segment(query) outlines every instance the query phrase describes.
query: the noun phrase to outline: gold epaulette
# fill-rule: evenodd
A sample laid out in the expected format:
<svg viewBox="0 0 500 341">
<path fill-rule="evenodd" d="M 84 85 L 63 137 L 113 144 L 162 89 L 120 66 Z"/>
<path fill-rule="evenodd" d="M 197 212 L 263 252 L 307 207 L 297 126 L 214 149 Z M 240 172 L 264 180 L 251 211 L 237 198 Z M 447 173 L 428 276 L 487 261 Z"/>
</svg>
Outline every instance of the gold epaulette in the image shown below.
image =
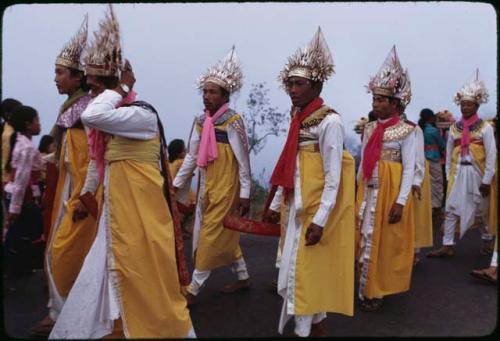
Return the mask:
<svg viewBox="0 0 500 341">
<path fill-rule="evenodd" d="M 491 123 L 489 123 L 484 120 L 480 120 L 482 121 L 478 124 L 471 127 L 470 133 L 472 137 L 479 135 L 481 135 L 481 132 L 485 125 Z M 461 137 L 462 133 L 463 130 L 458 127 L 458 122 L 455 122 L 450 128 L 450 132 L 451 136 L 456 139 Z"/>
<path fill-rule="evenodd" d="M 337 114 L 335 110 L 332 109 L 327 106 L 323 106 L 317 110 L 310 115 L 301 123 L 300 128 L 302 129 L 306 129 L 315 126 L 319 125 L 326 116 L 335 113 Z"/>
<path fill-rule="evenodd" d="M 399 123 L 386 129 L 384 133 L 383 141 L 386 142 L 397 141 L 405 139 L 406 137 L 414 131 L 415 127 L 410 124 L 403 121 L 400 121 Z"/>
</svg>

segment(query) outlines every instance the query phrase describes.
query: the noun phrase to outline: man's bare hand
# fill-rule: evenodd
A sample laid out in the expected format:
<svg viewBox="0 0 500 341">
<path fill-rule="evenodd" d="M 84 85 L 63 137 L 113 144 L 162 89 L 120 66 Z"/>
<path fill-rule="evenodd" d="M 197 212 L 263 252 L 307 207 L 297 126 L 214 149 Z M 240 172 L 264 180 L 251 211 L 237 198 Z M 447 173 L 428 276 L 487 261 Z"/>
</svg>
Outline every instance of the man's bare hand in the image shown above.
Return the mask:
<svg viewBox="0 0 500 341">
<path fill-rule="evenodd" d="M 400 204 L 396 203 L 394 203 L 390 211 L 389 216 L 389 223 L 392 224 L 397 223 L 401 220 L 403 209 L 404 206 Z"/>
<path fill-rule="evenodd" d="M 280 220 L 280 213 L 269 209 L 266 213 L 263 220 L 265 221 L 263 222 L 273 223 L 275 224 L 279 222 Z"/>
<path fill-rule="evenodd" d="M 489 196 L 491 188 L 490 189 L 490 185 L 485 184 L 481 184 L 479 188 L 479 190 L 483 198 Z"/>
<path fill-rule="evenodd" d="M 250 199 L 246 198 L 239 198 L 238 206 L 238 210 L 240 213 L 240 217 L 244 216 L 249 212 L 250 208 Z"/>
<path fill-rule="evenodd" d="M 310 223 L 309 227 L 307 229 L 305 237 L 305 245 L 307 246 L 311 246 L 317 244 L 320 240 L 322 236 L 323 228 L 314 223 Z"/>
<path fill-rule="evenodd" d="M 80 200 L 78 202 L 75 207 L 73 212 L 72 221 L 74 222 L 85 219 L 88 215 L 89 213 L 87 209 Z"/>
</svg>

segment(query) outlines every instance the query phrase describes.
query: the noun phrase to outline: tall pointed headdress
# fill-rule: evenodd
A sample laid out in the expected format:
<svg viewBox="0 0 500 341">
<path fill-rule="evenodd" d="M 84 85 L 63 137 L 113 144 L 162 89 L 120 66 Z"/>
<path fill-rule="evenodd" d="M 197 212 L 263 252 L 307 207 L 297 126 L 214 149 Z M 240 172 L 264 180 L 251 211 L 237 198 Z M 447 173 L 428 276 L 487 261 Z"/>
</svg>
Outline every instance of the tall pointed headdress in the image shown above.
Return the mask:
<svg viewBox="0 0 500 341">
<path fill-rule="evenodd" d="M 60 52 L 56 59 L 55 64 L 74 69 L 83 71 L 83 66 L 81 62 L 81 57 L 84 50 L 86 46 L 88 30 L 88 15 L 86 14 L 82 23 L 77 33 L 72 37 L 70 41 L 66 43 Z"/>
<path fill-rule="evenodd" d="M 411 87 L 408 74 L 403 69 L 396 52 L 396 47 L 393 46 L 389 54 L 376 75 L 370 78 L 368 85 L 366 86 L 368 91 L 375 95 L 378 95 L 397 98 L 409 101 L 411 98 Z"/>
<path fill-rule="evenodd" d="M 310 42 L 302 49 L 299 48 L 288 60 L 284 68 L 279 74 L 278 79 L 282 84 L 285 88 L 285 83 L 289 77 L 296 76 L 320 82 L 324 82 L 334 74 L 334 68 L 333 59 L 329 48 L 323 35 L 320 26 Z"/>
<path fill-rule="evenodd" d="M 104 19 L 100 21 L 98 31 L 94 32 L 94 38 L 89 47 L 85 59 L 85 73 L 89 75 L 102 76 L 119 76 L 119 70 L 122 64 L 122 53 L 121 49 L 119 24 L 115 16 L 112 5 L 109 3 L 108 11 L 105 15 Z"/>
<path fill-rule="evenodd" d="M 405 107 L 410 103 L 412 95 L 411 86 L 411 82 L 409 73 L 408 69 L 406 69 L 401 79 L 401 86 L 399 92 L 393 97 L 399 98 L 403 107 Z"/>
<path fill-rule="evenodd" d="M 243 76 L 241 68 L 241 64 L 236 54 L 234 45 L 225 57 L 210 68 L 206 72 L 200 76 L 196 82 L 199 89 L 203 89 L 204 85 L 209 82 L 215 83 L 231 93 L 239 91 L 243 84 Z"/>
<path fill-rule="evenodd" d="M 476 69 L 475 75 L 472 80 L 467 83 L 455 94 L 454 98 L 454 102 L 458 105 L 460 105 L 460 101 L 467 100 L 475 102 L 479 105 L 488 102 L 489 94 L 484 82 L 479 79 L 479 69 Z"/>
</svg>

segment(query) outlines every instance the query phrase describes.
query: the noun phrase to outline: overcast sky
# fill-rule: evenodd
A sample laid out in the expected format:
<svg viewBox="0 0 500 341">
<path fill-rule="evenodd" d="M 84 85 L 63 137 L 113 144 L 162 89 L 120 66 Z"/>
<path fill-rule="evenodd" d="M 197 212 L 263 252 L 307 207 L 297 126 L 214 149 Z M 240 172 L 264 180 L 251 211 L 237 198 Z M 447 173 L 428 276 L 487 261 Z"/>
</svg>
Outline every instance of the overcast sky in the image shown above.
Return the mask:
<svg viewBox="0 0 500 341">
<path fill-rule="evenodd" d="M 459 110 L 452 100 L 455 93 L 473 74 L 477 66 L 490 94 L 490 101 L 479 108 L 481 117 L 493 117 L 496 113 L 497 91 L 496 87 L 497 59 L 496 13 L 490 4 L 460 2 L 352 3 L 281 3 L 115 4 L 114 8 L 121 26 L 124 55 L 131 61 L 137 80 L 135 88 L 141 98 L 153 104 L 159 111 L 165 126 L 167 139 L 181 138 L 187 140 L 194 115 L 201 113 L 203 108 L 201 97 L 194 84 L 198 76 L 224 56 L 234 43 L 242 64 L 245 80 L 242 92 L 232 102 L 234 108 L 241 112 L 246 110 L 246 100 L 251 83 L 265 82 L 270 90 L 271 104 L 286 112 L 290 106 L 289 97 L 280 89 L 276 78 L 290 55 L 309 41 L 320 25 L 333 56 L 336 74 L 324 85 L 322 96 L 326 103 L 341 113 L 349 135 L 356 120 L 371 110 L 371 97 L 365 88 L 370 76 L 375 74 L 394 44 L 403 65 L 411 74 L 413 98 L 407 109 L 408 117 L 416 122 L 420 110 L 425 107 L 438 111 L 446 108 L 458 116 Z M 92 4 L 33 4 L 9 6 L 3 13 L 2 42 L 2 98 L 13 97 L 37 109 L 41 115 L 42 133 L 48 133 L 66 96 L 59 95 L 54 84 L 54 61 L 63 46 L 79 28 L 85 13 L 89 13 L 89 40 L 106 10 L 106 5 Z M 270 173 L 282 148 L 285 136 L 269 139 L 266 148 L 251 160 L 254 175 L 264 167 Z"/>
</svg>

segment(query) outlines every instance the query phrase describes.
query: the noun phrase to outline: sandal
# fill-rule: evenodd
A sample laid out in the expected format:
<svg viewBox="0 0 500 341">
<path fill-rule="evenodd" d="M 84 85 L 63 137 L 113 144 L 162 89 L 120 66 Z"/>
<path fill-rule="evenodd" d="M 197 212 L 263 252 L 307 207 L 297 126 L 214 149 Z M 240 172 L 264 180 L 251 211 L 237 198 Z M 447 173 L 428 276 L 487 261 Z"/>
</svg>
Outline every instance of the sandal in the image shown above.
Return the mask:
<svg viewBox="0 0 500 341">
<path fill-rule="evenodd" d="M 492 284 L 496 284 L 497 282 L 497 278 L 488 271 L 490 269 L 486 268 L 488 269 L 472 270 L 470 273 L 473 277 L 486 281 Z"/>
<path fill-rule="evenodd" d="M 365 300 L 361 301 L 361 310 L 366 312 L 370 312 L 375 311 L 381 308 L 383 300 L 378 298 L 370 299 L 366 299 L 365 297 Z"/>
</svg>

